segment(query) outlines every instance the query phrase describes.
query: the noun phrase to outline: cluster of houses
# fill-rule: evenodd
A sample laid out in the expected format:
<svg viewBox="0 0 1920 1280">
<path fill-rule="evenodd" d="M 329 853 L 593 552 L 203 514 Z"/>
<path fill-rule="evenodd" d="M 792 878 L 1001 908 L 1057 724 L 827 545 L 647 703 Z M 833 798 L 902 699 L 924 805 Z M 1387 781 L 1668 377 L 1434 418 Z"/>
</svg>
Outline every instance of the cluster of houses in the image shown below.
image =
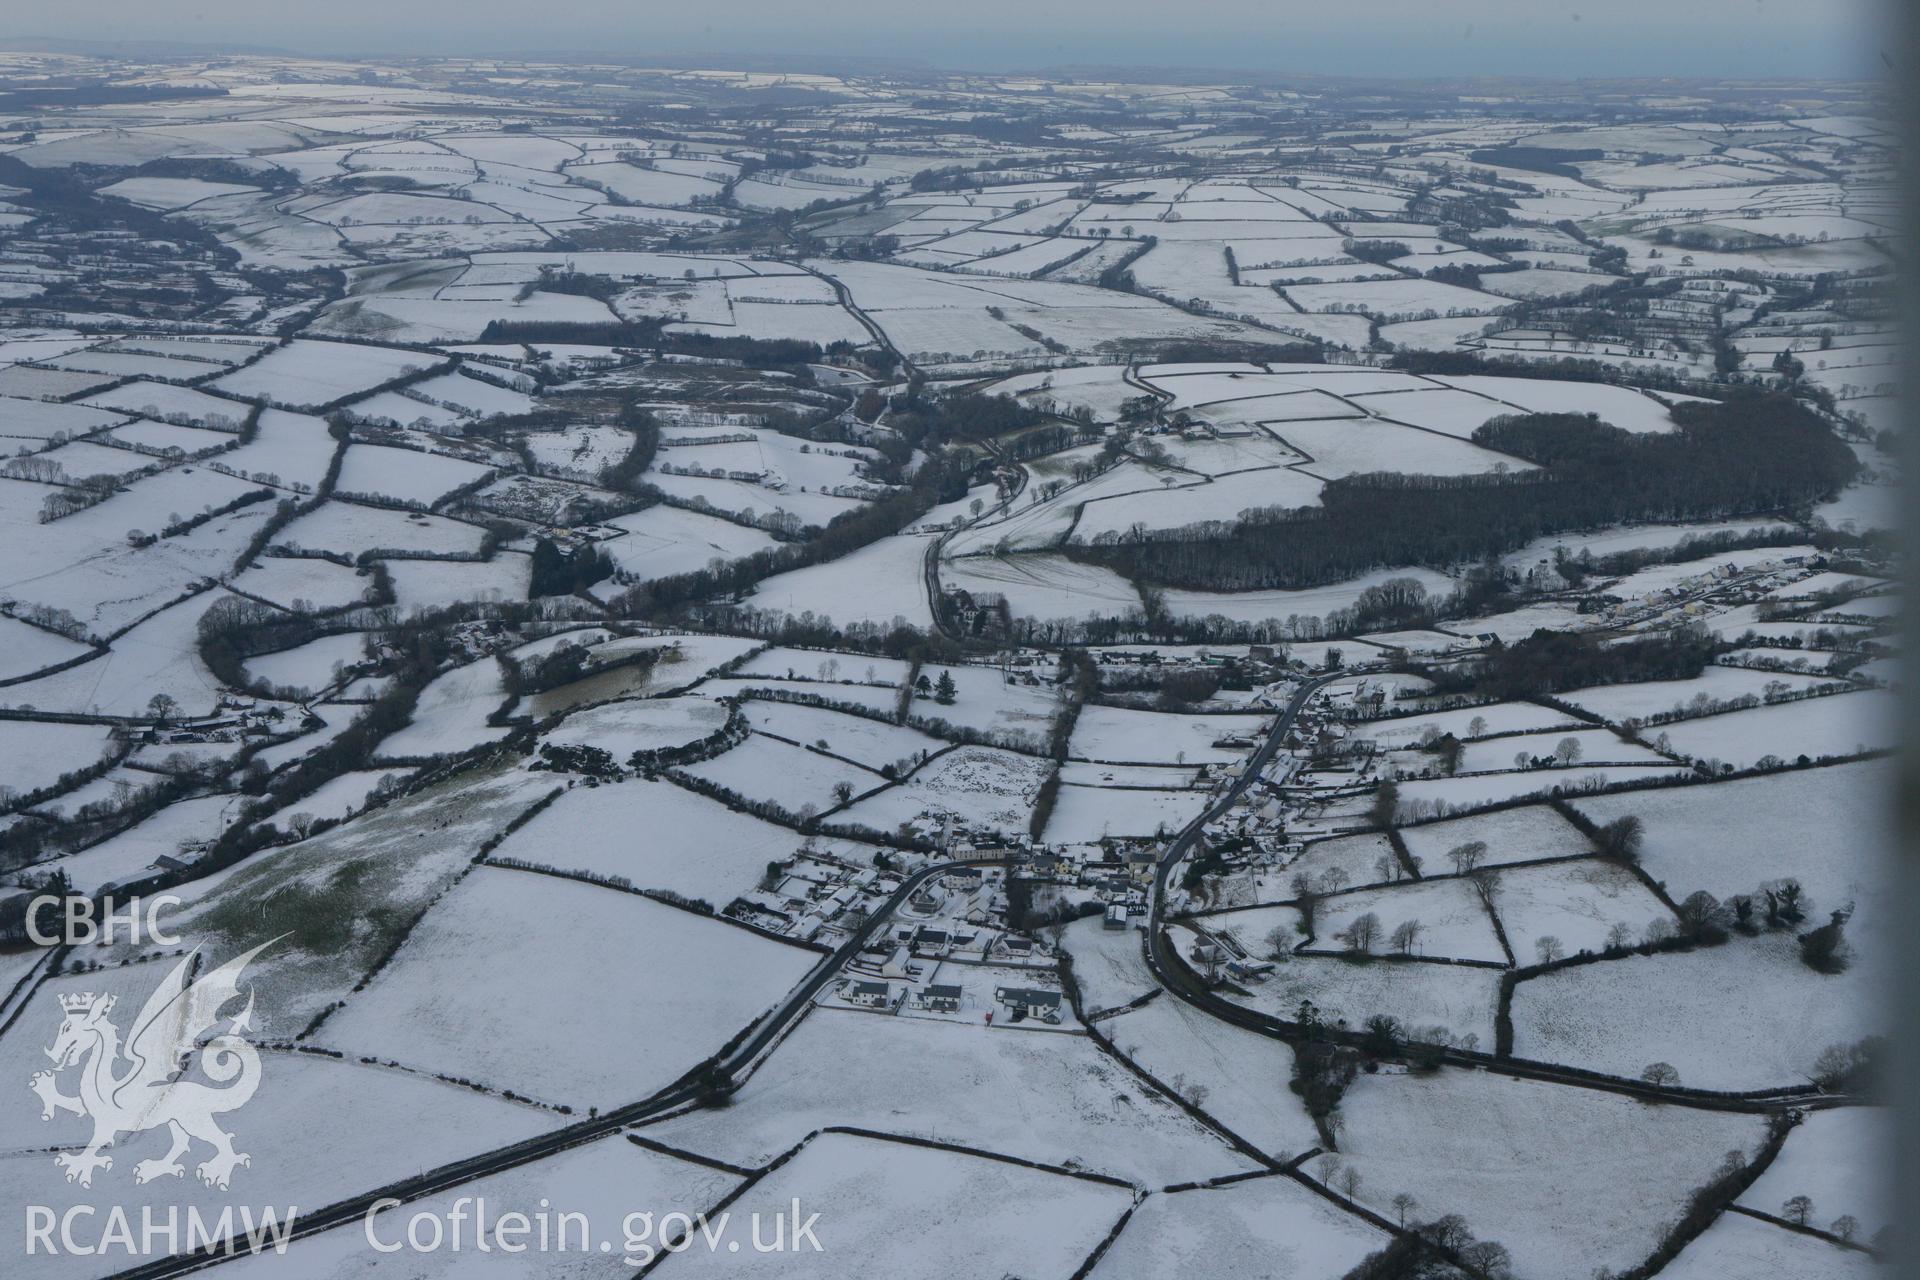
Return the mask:
<svg viewBox="0 0 1920 1280">
<path fill-rule="evenodd" d="M 1212 982 L 1259 983 L 1269 979 L 1276 967 L 1273 962 L 1260 960 L 1246 954 L 1229 935 L 1195 932 L 1186 957 L 1196 970 Z"/>
<path fill-rule="evenodd" d="M 1723 608 L 1755 602 L 1779 587 L 1786 586 L 1826 567 L 1826 559 L 1818 554 L 1789 554 L 1759 565 L 1742 566 L 1730 561 L 1711 564 L 1684 578 L 1628 598 L 1603 593 L 1582 598 L 1582 611 L 1594 626 L 1619 626 L 1671 613 L 1680 618 L 1705 617 Z M 1526 585 L 1537 590 L 1560 590 L 1574 586 L 1559 572 L 1557 555 L 1549 555 L 1511 571 Z"/>
<path fill-rule="evenodd" d="M 289 723 L 287 709 L 278 705 L 261 706 L 250 699 L 222 696 L 213 715 L 173 724 L 159 723 L 148 725 L 115 725 L 111 731 L 114 735 L 148 745 L 196 745 L 212 743 L 236 743 L 251 738 L 270 737 L 287 733 L 296 726 Z M 317 721 L 306 727 L 319 727 Z"/>
<path fill-rule="evenodd" d="M 1186 441 L 1203 441 L 1211 439 L 1251 438 L 1259 434 L 1253 423 L 1234 420 L 1223 421 L 1197 417 L 1185 412 L 1175 414 L 1170 423 L 1149 425 L 1141 429 L 1141 434 L 1148 436 L 1176 434 Z M 1239 377 L 1236 373 L 1228 377 Z"/>
<path fill-rule="evenodd" d="M 967 1003 L 966 987 L 957 983 L 930 982 L 920 985 L 893 982 L 879 978 L 849 977 L 841 983 L 837 996 L 846 1006 L 880 1013 L 897 1014 L 909 1012 L 949 1016 L 962 1014 Z M 992 1007 L 984 1010 L 982 1020 L 990 1025 L 998 1012 L 1004 1024 L 1014 1024 L 1030 1020 L 1056 1027 L 1064 1020 L 1064 997 L 1062 991 L 1039 986 L 1021 986 L 995 983 Z"/>
<path fill-rule="evenodd" d="M 790 861 L 779 865 L 777 879 L 773 867 L 761 885 L 729 903 L 720 914 L 762 931 L 803 943 L 825 941 L 823 936 L 864 923 L 867 913 L 897 890 L 901 881 L 893 874 L 843 860 L 827 853 L 802 847 Z"/>
<path fill-rule="evenodd" d="M 1126 645 L 1094 650 L 1092 656 L 1103 667 L 1120 669 L 1137 668 L 1152 670 L 1210 670 L 1219 674 L 1225 683 L 1253 688 L 1285 678 L 1294 668 L 1282 649 L 1273 645 L 1257 643 L 1231 649 L 1222 649 L 1209 646 L 1174 646 L 1165 648 L 1145 645 Z"/>
<path fill-rule="evenodd" d="M 1729 563 L 1718 564 L 1666 587 L 1651 591 L 1631 600 L 1617 601 L 1608 596 L 1596 612 L 1603 622 L 1638 620 L 1669 611 L 1684 617 L 1703 617 L 1727 607 L 1758 602 L 1770 592 L 1807 576 L 1807 571 L 1826 567 L 1823 557 L 1796 555 L 1757 569 Z"/>
<path fill-rule="evenodd" d="M 1010 874 L 1032 883 L 1065 892 L 1064 896 L 1098 903 L 1106 928 L 1124 929 L 1144 919 L 1149 909 L 1149 892 L 1160 856 L 1157 844 L 1150 840 L 1124 840 L 1107 838 L 1095 843 L 1048 845 L 1025 845 L 1016 852 Z"/>
<path fill-rule="evenodd" d="M 919 887 L 902 905 L 900 916 L 849 959 L 845 974 L 834 995 L 845 1006 L 890 1014 L 958 1015 L 978 1009 L 983 1022 L 1022 1022 L 1030 1018 L 1052 1026 L 1061 1022 L 1062 993 L 1047 985 L 1059 960 L 1055 953 L 1027 935 L 1004 927 L 1007 899 L 1000 873 L 968 867 L 953 869 Z"/>
</svg>

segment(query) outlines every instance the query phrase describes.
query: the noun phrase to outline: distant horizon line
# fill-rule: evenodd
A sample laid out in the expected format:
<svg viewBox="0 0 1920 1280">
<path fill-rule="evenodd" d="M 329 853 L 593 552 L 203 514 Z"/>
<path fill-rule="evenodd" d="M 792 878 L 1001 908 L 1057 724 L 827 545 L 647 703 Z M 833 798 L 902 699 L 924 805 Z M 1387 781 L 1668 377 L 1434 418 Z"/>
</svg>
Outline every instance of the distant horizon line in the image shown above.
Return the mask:
<svg viewBox="0 0 1920 1280">
<path fill-rule="evenodd" d="M 571 48 L 418 52 L 305 48 L 237 42 L 129 38 L 109 39 L 42 35 L 0 36 L 0 51 L 102 57 L 248 57 L 367 62 L 440 62 L 479 61 L 623 65 L 634 69 L 778 71 L 818 74 L 876 74 L 891 70 L 941 76 L 1027 76 L 1039 78 L 1141 77 L 1150 80 L 1205 80 L 1210 83 L 1249 84 L 1288 82 L 1382 84 L 1633 85 L 1751 86 L 1803 84 L 1873 86 L 1886 84 L 1880 75 L 1776 72 L 1745 75 L 1724 73 L 1668 74 L 1630 72 L 1558 74 L 1487 71 L 1372 73 L 1247 67 L 1191 62 L 1166 63 L 1092 60 L 1003 67 L 940 64 L 920 54 L 787 53 L 711 50 L 619 50 Z"/>
</svg>

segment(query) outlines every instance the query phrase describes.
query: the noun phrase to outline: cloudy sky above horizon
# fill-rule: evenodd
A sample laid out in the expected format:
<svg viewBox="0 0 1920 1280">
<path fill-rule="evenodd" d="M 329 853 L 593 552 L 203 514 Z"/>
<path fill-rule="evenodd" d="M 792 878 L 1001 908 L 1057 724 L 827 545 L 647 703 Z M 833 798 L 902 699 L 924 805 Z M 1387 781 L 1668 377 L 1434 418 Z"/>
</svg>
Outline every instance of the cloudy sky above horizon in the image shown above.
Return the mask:
<svg viewBox="0 0 1920 1280">
<path fill-rule="evenodd" d="M 1003 71 L 1061 65 L 1174 66 L 1381 77 L 1548 76 L 1872 77 L 1881 74 L 1889 0 L 1322 0 L 1188 0 L 969 0 L 961 4 L 908 0 L 707 0 L 546 0 L 538 5 L 491 0 L 67 0 L 23 15 L 0 35 L 266 45 L 310 53 L 416 55 L 593 51 L 620 56 L 717 54 L 915 58 L 941 68 Z"/>
</svg>

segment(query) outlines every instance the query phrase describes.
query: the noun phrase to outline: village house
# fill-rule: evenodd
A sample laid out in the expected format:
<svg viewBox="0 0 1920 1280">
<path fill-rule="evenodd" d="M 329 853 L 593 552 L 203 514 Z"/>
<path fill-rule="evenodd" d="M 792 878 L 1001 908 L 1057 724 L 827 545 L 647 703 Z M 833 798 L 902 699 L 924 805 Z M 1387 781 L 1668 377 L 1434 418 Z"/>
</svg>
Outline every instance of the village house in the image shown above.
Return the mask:
<svg viewBox="0 0 1920 1280">
<path fill-rule="evenodd" d="M 1003 935 L 993 943 L 992 950 L 1009 959 L 1022 960 L 1031 958 L 1034 953 L 1034 943 L 1032 939 L 1015 935 Z"/>
<path fill-rule="evenodd" d="M 1032 988 L 996 987 L 995 999 L 1013 1011 L 1016 1016 L 1029 1017 L 1055 1025 L 1061 1020 L 1060 1009 L 1063 996 L 1059 992 Z"/>
<path fill-rule="evenodd" d="M 918 972 L 910 962 L 908 949 L 905 945 L 882 942 L 863 948 L 850 965 L 886 978 L 907 978 Z"/>
<path fill-rule="evenodd" d="M 852 980 L 842 987 L 842 997 L 847 1003 L 864 1008 L 892 1011 L 898 1003 L 890 983 L 864 980 Z"/>
</svg>

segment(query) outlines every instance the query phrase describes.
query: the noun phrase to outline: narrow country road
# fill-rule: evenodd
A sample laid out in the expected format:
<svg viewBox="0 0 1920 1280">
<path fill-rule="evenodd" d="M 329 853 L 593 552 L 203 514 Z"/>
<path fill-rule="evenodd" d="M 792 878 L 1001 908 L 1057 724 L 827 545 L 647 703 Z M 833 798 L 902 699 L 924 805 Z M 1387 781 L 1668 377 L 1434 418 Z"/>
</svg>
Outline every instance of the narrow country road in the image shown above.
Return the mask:
<svg viewBox="0 0 1920 1280">
<path fill-rule="evenodd" d="M 933 864 L 911 875 L 840 947 L 820 961 L 806 979 L 760 1020 L 756 1030 L 708 1068 L 698 1068 L 653 1096 L 575 1124 L 510 1145 L 480 1153 L 301 1214 L 287 1238 L 296 1240 L 363 1219 L 375 1203 L 387 1199 L 410 1202 L 504 1171 L 519 1167 L 613 1134 L 626 1127 L 711 1098 L 714 1075 L 730 1079 L 746 1067 L 806 1011 L 817 994 L 893 915 L 911 894 L 930 879 L 959 868 L 1005 864 L 1003 858 L 979 858 Z M 244 1238 L 237 1254 L 173 1254 L 112 1274 L 106 1280 L 150 1280 L 183 1275 L 246 1255 Z"/>
<path fill-rule="evenodd" d="M 1159 862 L 1144 949 L 1149 967 L 1166 990 L 1205 1013 L 1246 1030 L 1291 1043 L 1300 1036 L 1298 1025 L 1224 998 L 1213 991 L 1178 953 L 1164 920 L 1165 901 L 1175 867 L 1187 857 L 1207 824 L 1226 813 L 1273 759 L 1292 724 L 1311 696 L 1333 681 L 1368 669 L 1354 668 L 1312 680 L 1298 689 L 1243 772 L 1221 799 L 1188 824 L 1167 846 Z M 1621 1094 L 1652 1102 L 1672 1102 L 1705 1109 L 1758 1113 L 1835 1105 L 1845 1100 L 1807 1087 L 1745 1096 L 1732 1096 L 1682 1087 L 1665 1087 L 1579 1069 L 1446 1047 L 1439 1059 L 1450 1066 L 1484 1069 L 1516 1077 Z M 1356 1031 L 1327 1031 L 1333 1038 L 1358 1045 L 1364 1037 Z"/>
</svg>

